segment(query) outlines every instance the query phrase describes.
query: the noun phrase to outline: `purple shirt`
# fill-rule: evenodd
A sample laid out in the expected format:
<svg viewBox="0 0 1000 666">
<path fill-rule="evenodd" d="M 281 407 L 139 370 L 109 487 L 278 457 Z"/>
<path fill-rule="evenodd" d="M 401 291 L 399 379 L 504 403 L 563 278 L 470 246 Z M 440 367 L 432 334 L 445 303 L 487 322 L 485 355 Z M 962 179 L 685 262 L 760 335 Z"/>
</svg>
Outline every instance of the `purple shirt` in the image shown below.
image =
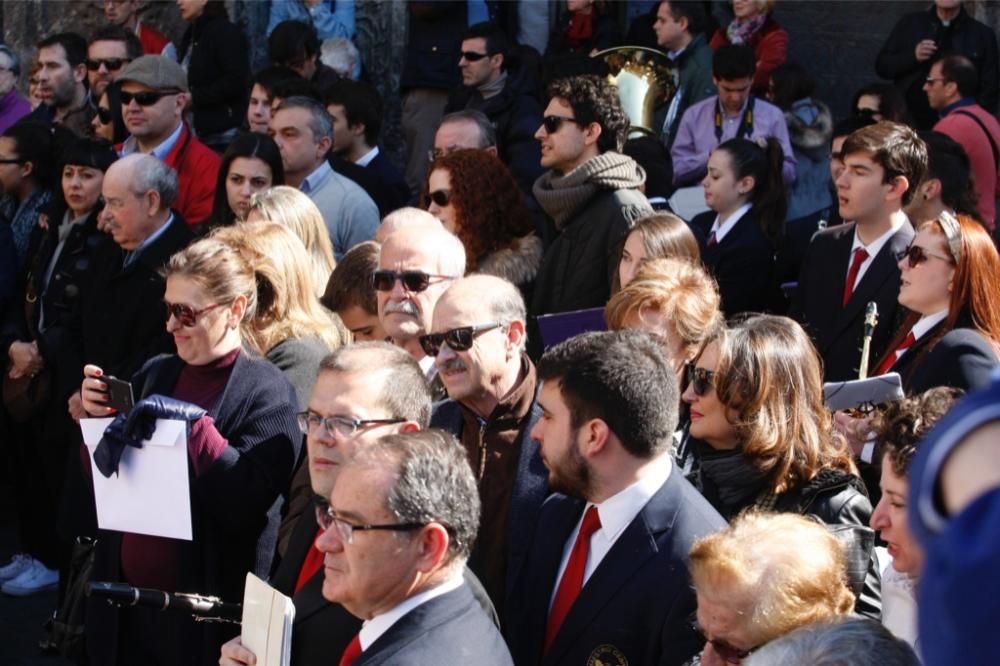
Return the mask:
<svg viewBox="0 0 1000 666">
<path fill-rule="evenodd" d="M 705 176 L 710 152 L 720 143 L 735 137 L 742 123 L 745 107 L 735 116 L 723 115 L 721 140 L 717 140 L 715 134 L 715 110 L 718 97 L 712 96 L 689 107 L 682 117 L 675 140 L 671 149 L 675 186 L 687 186 L 697 184 Z M 796 180 L 795 160 L 790 143 L 787 126 L 783 112 L 777 107 L 760 98 L 755 98 L 753 112 L 752 132 L 748 138 L 776 138 L 781 144 L 784 154 L 783 175 L 786 188 L 791 186 Z"/>
<path fill-rule="evenodd" d="M 12 88 L 8 93 L 0 97 L 0 134 L 29 113 L 31 109 L 29 102 L 20 96 L 16 90 Z"/>
</svg>

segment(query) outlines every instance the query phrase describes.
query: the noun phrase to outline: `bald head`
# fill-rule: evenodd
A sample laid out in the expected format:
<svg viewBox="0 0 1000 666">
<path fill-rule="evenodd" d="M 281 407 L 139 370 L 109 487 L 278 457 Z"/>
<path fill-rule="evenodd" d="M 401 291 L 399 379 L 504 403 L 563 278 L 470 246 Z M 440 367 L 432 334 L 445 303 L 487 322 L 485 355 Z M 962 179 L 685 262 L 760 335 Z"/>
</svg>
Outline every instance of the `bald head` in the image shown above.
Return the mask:
<svg viewBox="0 0 1000 666">
<path fill-rule="evenodd" d="M 474 274 L 455 281 L 443 294 L 438 304 L 438 308 L 445 306 L 459 310 L 480 312 L 485 317 L 499 321 L 526 321 L 526 307 L 520 290 L 512 283 L 502 278 L 490 275 Z"/>
</svg>

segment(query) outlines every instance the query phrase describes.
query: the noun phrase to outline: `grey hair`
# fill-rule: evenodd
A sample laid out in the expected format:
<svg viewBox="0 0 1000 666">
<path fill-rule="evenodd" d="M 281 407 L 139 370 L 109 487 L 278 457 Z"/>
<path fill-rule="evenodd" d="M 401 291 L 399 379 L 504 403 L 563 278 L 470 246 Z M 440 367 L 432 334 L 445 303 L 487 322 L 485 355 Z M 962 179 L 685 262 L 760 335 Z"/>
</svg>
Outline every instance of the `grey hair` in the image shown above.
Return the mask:
<svg viewBox="0 0 1000 666">
<path fill-rule="evenodd" d="M 284 109 L 301 108 L 308 110 L 311 116 L 309 128 L 313 135 L 314 139 L 317 143 L 324 137 L 332 138 L 333 132 L 333 121 L 326 109 L 320 102 L 310 97 L 300 95 L 284 98 L 275 111 L 279 111 Z"/>
<path fill-rule="evenodd" d="M 370 446 L 360 447 L 349 464 L 365 467 L 381 468 L 388 463 L 395 465 L 395 479 L 385 498 L 385 506 L 399 521 L 426 524 L 436 521 L 446 527 L 450 537 L 446 564 L 457 567 L 463 565 L 469 556 L 479 527 L 481 507 L 478 489 L 465 451 L 452 434 L 437 428 L 415 432 L 386 435 Z"/>
<path fill-rule="evenodd" d="M 333 69 L 344 78 L 350 78 L 360 55 L 358 49 L 350 39 L 344 38 L 328 38 L 322 42 L 320 60 L 323 64 Z"/>
<path fill-rule="evenodd" d="M 377 405 L 385 410 L 393 417 L 416 422 L 423 429 L 429 425 L 432 408 L 432 396 L 423 372 L 410 354 L 401 348 L 384 342 L 359 342 L 341 348 L 322 359 L 319 371 L 347 373 L 361 375 L 378 376 L 382 382 L 376 399 Z"/>
<path fill-rule="evenodd" d="M 130 191 L 137 196 L 141 196 L 150 191 L 155 191 L 159 194 L 161 207 L 165 209 L 170 207 L 177 199 L 179 188 L 178 178 L 176 172 L 159 159 L 148 154 L 132 154 L 118 161 L 123 167 L 127 167 L 131 175 L 130 184 Z"/>
<path fill-rule="evenodd" d="M 0 44 L 0 54 L 6 55 L 10 62 L 9 70 L 16 76 L 14 77 L 20 76 L 21 72 L 21 64 L 20 59 L 16 53 L 11 48 L 4 44 Z"/>
<path fill-rule="evenodd" d="M 472 122 L 478 126 L 480 140 L 478 146 L 479 150 L 497 146 L 496 129 L 487 116 L 483 112 L 473 109 L 465 109 L 450 113 L 444 116 L 439 124 L 439 127 L 447 123 L 468 122 Z"/>
<path fill-rule="evenodd" d="M 471 293 L 488 307 L 491 317 L 495 320 L 507 324 L 516 320 L 526 324 L 527 320 L 526 306 L 520 290 L 512 283 L 507 280 L 497 276 L 482 274 L 472 274 L 455 281 L 442 295 L 441 300 L 447 298 L 451 292 L 457 292 L 464 290 Z M 464 292 L 461 297 L 469 297 Z"/>
<path fill-rule="evenodd" d="M 761 647 L 742 663 L 749 666 L 919 666 L 920 662 L 913 650 L 907 643 L 894 637 L 881 623 L 869 619 L 853 618 L 844 618 L 839 620 L 819 622 L 802 627 Z"/>
<path fill-rule="evenodd" d="M 461 276 L 465 275 L 466 257 L 464 245 L 458 237 L 443 229 L 437 234 L 432 234 L 438 256 L 439 269 L 443 275 L 456 276 Z"/>
</svg>

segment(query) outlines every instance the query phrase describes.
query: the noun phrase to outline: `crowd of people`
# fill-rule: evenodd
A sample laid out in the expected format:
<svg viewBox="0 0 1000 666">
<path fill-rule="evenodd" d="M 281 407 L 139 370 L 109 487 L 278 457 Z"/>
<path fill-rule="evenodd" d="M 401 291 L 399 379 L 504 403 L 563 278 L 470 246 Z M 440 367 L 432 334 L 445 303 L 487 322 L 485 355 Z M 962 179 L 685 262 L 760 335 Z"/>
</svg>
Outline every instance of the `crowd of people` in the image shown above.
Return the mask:
<svg viewBox="0 0 1000 666">
<path fill-rule="evenodd" d="M 293 599 L 291 664 L 916 664 L 991 663 L 989 620 L 997 610 L 998 402 L 1000 391 L 1000 259 L 994 237 L 1000 176 L 997 35 L 954 0 L 902 17 L 873 64 L 884 81 L 859 84 L 846 117 L 835 120 L 809 68 L 788 58 L 797 39 L 773 17 L 774 0 L 566 2 L 411 1 L 401 86 L 404 162 L 379 147 L 385 107 L 355 45 L 354 1 L 270 0 L 266 68 L 251 72 L 248 39 L 218 0 L 177 0 L 185 31 L 176 45 L 141 19 L 137 0 L 105 0 L 104 23 L 87 38 L 69 31 L 46 36 L 29 57 L 0 44 L 0 338 L 5 355 L 0 427 L 18 523 L 18 553 L 0 567 L 1 592 L 22 597 L 57 588 L 59 608 L 42 647 L 84 664 L 253 665 L 258 659 L 233 624 L 199 622 L 182 613 L 113 605 L 77 594 L 88 580 L 241 601 L 247 572 Z M 159 419 L 185 423 L 192 537 L 187 540 L 100 528 L 93 480 L 116 475 L 154 434 Z M 677 90 L 657 101 L 651 130 L 629 116 L 600 51 L 629 44 L 658 49 Z M 107 418 L 99 444 L 84 446 L 79 421 Z M 832 410 L 831 394 L 862 394 L 849 408 Z M 15 87 L 24 62 L 31 87 L 27 99 Z M 131 383 L 132 404 L 118 402 L 120 380 Z"/>
</svg>

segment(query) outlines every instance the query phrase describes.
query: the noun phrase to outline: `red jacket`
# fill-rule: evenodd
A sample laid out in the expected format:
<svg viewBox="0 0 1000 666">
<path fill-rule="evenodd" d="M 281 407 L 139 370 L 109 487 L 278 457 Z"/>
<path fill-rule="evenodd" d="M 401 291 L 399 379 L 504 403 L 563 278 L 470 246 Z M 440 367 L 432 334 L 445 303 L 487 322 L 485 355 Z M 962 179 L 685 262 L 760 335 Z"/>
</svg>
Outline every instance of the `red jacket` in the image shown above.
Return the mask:
<svg viewBox="0 0 1000 666">
<path fill-rule="evenodd" d="M 185 123 L 177 140 L 164 162 L 177 172 L 179 183 L 178 197 L 172 208 L 178 212 L 190 227 L 206 221 L 211 215 L 218 172 L 221 165 L 221 158 L 192 135 Z M 121 145 L 115 147 L 120 151 Z"/>
<path fill-rule="evenodd" d="M 1000 148 L 1000 124 L 993 115 L 977 104 L 973 104 L 956 108 L 938 121 L 932 129 L 950 137 L 962 146 L 969 157 L 971 169 L 975 177 L 975 184 L 978 197 L 977 209 L 991 231 L 995 226 L 997 197 L 1000 193 L 1000 172 L 990 139 Z M 989 131 L 991 137 L 987 137 L 979 123 L 958 111 L 974 114 Z"/>
<path fill-rule="evenodd" d="M 766 97 L 769 79 L 773 70 L 786 63 L 789 38 L 788 33 L 769 16 L 757 32 L 752 35 L 747 44 L 753 50 L 756 60 L 756 68 L 752 84 L 752 94 L 761 97 Z M 725 28 L 718 28 L 712 37 L 710 45 L 713 51 L 729 43 Z"/>
<path fill-rule="evenodd" d="M 139 24 L 138 36 L 145 55 L 161 55 L 164 49 L 171 41 L 164 35 L 150 26 L 142 23 Z"/>
</svg>

